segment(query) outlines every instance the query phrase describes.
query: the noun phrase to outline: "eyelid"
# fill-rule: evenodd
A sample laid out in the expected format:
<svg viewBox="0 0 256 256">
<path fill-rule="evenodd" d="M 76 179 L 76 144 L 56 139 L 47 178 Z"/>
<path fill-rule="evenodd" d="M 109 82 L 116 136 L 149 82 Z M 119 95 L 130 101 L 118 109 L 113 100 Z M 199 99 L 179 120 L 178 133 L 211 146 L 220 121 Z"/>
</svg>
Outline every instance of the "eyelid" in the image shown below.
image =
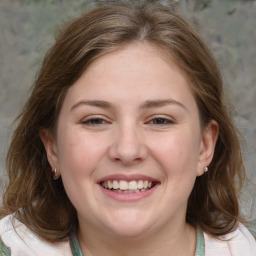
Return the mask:
<svg viewBox="0 0 256 256">
<path fill-rule="evenodd" d="M 148 118 L 147 119 L 146 123 L 149 123 L 153 121 L 153 120 L 162 119 L 168 121 L 168 124 L 158 124 L 161 125 L 171 125 L 177 122 L 176 121 L 173 117 L 171 117 L 166 115 L 156 114 L 158 115 L 153 115 Z M 155 125 L 157 125 L 156 123 Z"/>
<path fill-rule="evenodd" d="M 93 120 L 101 120 L 105 123 L 101 124 L 91 124 L 91 126 L 96 125 L 94 126 L 99 125 L 104 125 L 108 123 L 110 123 L 109 117 L 108 119 L 106 116 L 100 115 L 90 115 L 85 117 L 84 117 L 80 120 L 80 124 L 81 123 L 85 125 L 90 125 L 89 122 Z"/>
</svg>

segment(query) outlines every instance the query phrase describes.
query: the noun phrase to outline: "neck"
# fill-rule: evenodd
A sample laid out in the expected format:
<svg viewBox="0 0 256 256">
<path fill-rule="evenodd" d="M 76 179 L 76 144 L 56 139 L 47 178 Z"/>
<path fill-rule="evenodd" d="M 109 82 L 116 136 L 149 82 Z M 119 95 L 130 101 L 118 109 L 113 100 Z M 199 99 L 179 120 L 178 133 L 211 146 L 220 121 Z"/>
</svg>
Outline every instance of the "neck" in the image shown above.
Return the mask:
<svg viewBox="0 0 256 256">
<path fill-rule="evenodd" d="M 181 227 L 174 226 L 172 229 L 164 230 L 165 228 L 161 229 L 161 232 L 152 232 L 152 234 L 136 236 L 137 237 L 120 237 L 100 232 L 93 232 L 93 230 L 85 232 L 80 227 L 78 234 L 79 243 L 82 251 L 85 256 L 99 256 L 103 255 L 108 256 L 119 256 L 121 254 L 125 256 L 151 256 L 155 255 L 168 256 L 194 256 L 196 248 L 196 233 L 194 228 L 186 223 Z"/>
</svg>

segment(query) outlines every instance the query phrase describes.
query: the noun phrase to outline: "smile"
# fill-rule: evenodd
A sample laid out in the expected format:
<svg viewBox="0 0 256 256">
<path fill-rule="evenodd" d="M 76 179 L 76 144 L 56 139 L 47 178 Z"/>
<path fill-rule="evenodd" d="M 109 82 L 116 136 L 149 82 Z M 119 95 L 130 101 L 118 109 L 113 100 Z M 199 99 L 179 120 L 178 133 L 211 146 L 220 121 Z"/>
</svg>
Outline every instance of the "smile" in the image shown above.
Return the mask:
<svg viewBox="0 0 256 256">
<path fill-rule="evenodd" d="M 134 180 L 130 181 L 120 180 L 108 180 L 100 183 L 100 185 L 104 188 L 108 190 L 119 193 L 137 193 L 144 192 L 153 188 L 156 184 L 156 182 L 154 182 L 146 180 L 137 180 L 139 181 Z"/>
</svg>

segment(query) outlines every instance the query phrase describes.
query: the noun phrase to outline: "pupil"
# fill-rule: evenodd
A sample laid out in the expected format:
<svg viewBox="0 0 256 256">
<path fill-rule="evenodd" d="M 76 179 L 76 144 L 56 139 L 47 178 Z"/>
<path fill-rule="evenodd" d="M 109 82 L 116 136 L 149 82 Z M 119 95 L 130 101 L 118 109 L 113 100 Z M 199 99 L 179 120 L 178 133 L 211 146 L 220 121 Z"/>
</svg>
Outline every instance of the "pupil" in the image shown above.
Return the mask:
<svg viewBox="0 0 256 256">
<path fill-rule="evenodd" d="M 102 122 L 102 120 L 98 118 L 97 119 L 93 119 L 92 118 L 91 123 L 96 124 L 101 124 Z"/>
<path fill-rule="evenodd" d="M 166 121 L 162 118 L 158 118 L 154 120 L 156 121 L 153 123 L 158 124 L 164 124 L 165 122 Z"/>
</svg>

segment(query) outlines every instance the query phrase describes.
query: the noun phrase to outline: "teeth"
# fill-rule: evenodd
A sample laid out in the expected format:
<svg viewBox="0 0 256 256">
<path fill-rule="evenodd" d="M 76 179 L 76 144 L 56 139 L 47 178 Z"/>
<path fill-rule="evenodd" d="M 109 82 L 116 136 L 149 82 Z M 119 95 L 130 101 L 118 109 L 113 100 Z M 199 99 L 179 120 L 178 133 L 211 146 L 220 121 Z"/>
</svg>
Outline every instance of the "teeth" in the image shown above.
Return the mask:
<svg viewBox="0 0 256 256">
<path fill-rule="evenodd" d="M 118 181 L 114 180 L 113 183 L 113 189 L 118 189 L 119 188 L 119 184 Z M 108 187 L 107 186 L 107 188 L 108 188 Z"/>
<path fill-rule="evenodd" d="M 128 182 L 123 180 L 120 180 L 119 182 L 119 186 L 120 190 L 127 190 L 129 186 Z"/>
<path fill-rule="evenodd" d="M 118 180 L 112 180 L 114 181 L 109 180 L 101 183 L 102 186 L 107 189 L 112 190 L 110 189 L 114 190 L 119 193 L 136 193 L 145 191 L 151 188 L 152 188 L 153 184 L 151 181 L 145 180 L 139 180 L 137 181 L 133 180 L 129 182 L 124 180 L 116 181 Z"/>
<path fill-rule="evenodd" d="M 144 182 L 144 188 L 146 189 L 148 186 L 148 181 L 146 179 Z"/>
<path fill-rule="evenodd" d="M 129 190 L 137 190 L 138 189 L 137 182 L 135 181 L 130 181 L 129 184 Z"/>
<path fill-rule="evenodd" d="M 107 185 L 106 183 L 107 187 L 104 188 L 107 188 L 112 189 L 113 187 L 112 183 L 110 182 L 112 181 L 107 181 Z M 105 183 L 105 182 L 104 181 L 104 183 Z"/>
<path fill-rule="evenodd" d="M 134 190 L 123 190 L 117 189 L 113 191 L 116 191 L 114 192 L 121 193 L 126 193 L 124 194 L 131 193 L 138 193 L 143 192 L 149 189 Z"/>
<path fill-rule="evenodd" d="M 144 183 L 141 179 L 140 181 L 139 179 L 138 186 L 137 185 L 138 189 L 140 189 L 144 188 Z"/>
</svg>

